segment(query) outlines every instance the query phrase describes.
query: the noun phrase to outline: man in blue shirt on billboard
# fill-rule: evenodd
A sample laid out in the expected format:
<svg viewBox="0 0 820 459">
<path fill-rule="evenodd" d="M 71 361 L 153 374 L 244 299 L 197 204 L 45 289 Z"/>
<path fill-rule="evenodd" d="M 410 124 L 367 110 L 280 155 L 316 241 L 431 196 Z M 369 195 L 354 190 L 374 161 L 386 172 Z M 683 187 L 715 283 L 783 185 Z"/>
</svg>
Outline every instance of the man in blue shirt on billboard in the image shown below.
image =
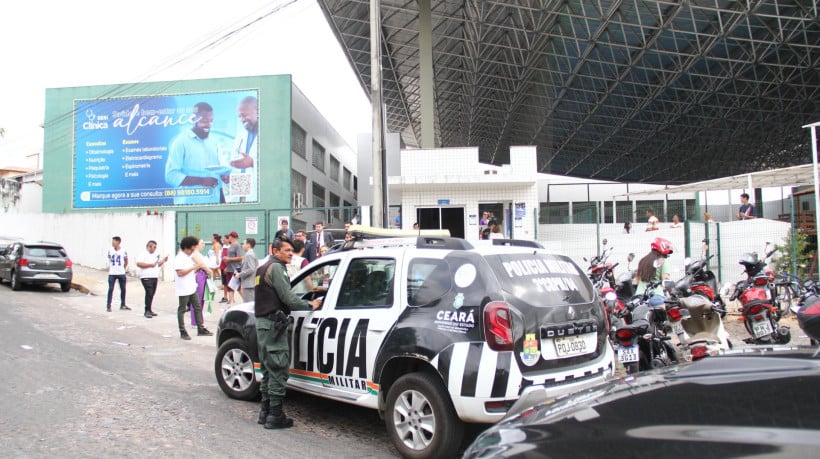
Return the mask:
<svg viewBox="0 0 820 459">
<path fill-rule="evenodd" d="M 165 168 L 165 180 L 176 192 L 174 199 L 174 205 L 187 204 L 213 204 L 225 202 L 222 186 L 222 182 L 226 182 L 231 167 L 220 164 L 219 150 L 217 141 L 209 135 L 213 118 L 213 108 L 207 103 L 201 102 L 194 105 L 193 112 L 197 117 L 197 121 L 191 130 L 183 132 L 175 139 L 171 145 Z"/>
</svg>

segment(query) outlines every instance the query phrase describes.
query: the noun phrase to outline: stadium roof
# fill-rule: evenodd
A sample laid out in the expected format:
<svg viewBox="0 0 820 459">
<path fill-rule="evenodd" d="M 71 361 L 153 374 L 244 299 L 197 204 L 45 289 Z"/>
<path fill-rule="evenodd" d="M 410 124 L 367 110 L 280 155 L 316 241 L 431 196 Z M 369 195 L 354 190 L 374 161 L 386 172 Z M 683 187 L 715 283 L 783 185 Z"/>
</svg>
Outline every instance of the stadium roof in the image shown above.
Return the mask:
<svg viewBox="0 0 820 459">
<path fill-rule="evenodd" d="M 733 1 L 729 0 L 648 1 L 642 0 L 431 0 L 435 147 L 478 146 L 480 161 L 497 164 L 508 163 L 509 145 L 537 145 L 539 172 L 607 180 L 679 184 L 812 162 L 809 132 L 801 127 L 820 118 L 820 22 L 816 0 Z M 420 112 L 418 0 L 381 0 L 383 51 L 383 92 L 388 130 L 400 133 L 406 147 L 420 146 Z M 369 0 L 318 0 L 362 85 L 370 93 Z"/>
</svg>

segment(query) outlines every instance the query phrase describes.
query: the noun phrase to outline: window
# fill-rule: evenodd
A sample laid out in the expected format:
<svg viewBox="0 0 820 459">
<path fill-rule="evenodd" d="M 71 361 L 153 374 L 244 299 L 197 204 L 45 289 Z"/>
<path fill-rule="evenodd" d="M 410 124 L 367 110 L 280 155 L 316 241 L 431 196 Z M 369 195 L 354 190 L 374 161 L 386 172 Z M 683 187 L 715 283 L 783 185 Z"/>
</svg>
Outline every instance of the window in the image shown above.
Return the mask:
<svg viewBox="0 0 820 459">
<path fill-rule="evenodd" d="M 291 126 L 291 148 L 293 153 L 301 157 L 306 159 L 306 132 L 298 125 L 292 121 Z"/>
<path fill-rule="evenodd" d="M 311 292 L 315 287 L 320 287 L 324 288 L 326 293 L 337 270 L 339 261 L 335 260 L 327 263 L 323 263 L 300 276 L 293 281 L 291 291 L 304 299 L 310 299 L 323 296 L 322 292 L 315 295 Z"/>
<path fill-rule="evenodd" d="M 451 289 L 449 266 L 444 260 L 436 259 L 418 258 L 411 261 L 408 268 L 407 286 L 407 295 L 409 306 L 424 306 L 432 304 Z"/>
<path fill-rule="evenodd" d="M 616 206 L 615 204 L 617 222 L 620 223 L 631 222 L 635 222 L 635 218 L 633 214 L 632 207 L 632 201 L 616 201 Z M 611 202 L 609 205 L 611 206 Z"/>
<path fill-rule="evenodd" d="M 325 171 L 325 149 L 317 142 L 313 140 L 312 158 L 312 162 L 313 166 L 323 172 Z"/>
<path fill-rule="evenodd" d="M 296 171 L 292 169 L 291 172 L 291 193 L 301 193 L 305 196 L 307 189 L 307 180 L 305 176 Z"/>
<path fill-rule="evenodd" d="M 333 193 L 329 193 L 329 205 L 332 209 L 331 210 L 331 219 L 329 219 L 331 224 L 335 223 L 337 221 L 341 218 L 341 210 L 339 209 L 340 205 L 340 197 Z"/>
<path fill-rule="evenodd" d="M 341 290 L 337 304 L 337 309 L 386 308 L 393 307 L 393 288 L 395 268 L 395 259 L 376 259 L 362 258 L 352 260 L 341 285 Z"/>
<path fill-rule="evenodd" d="M 355 176 L 353 176 L 353 190 L 354 199 L 357 199 L 358 181 L 357 177 Z"/>
<path fill-rule="evenodd" d="M 646 223 L 647 221 L 646 210 L 652 210 L 659 221 L 667 221 L 664 212 L 664 200 L 649 200 L 647 201 L 638 201 L 636 204 L 637 213 L 636 218 L 637 222 Z"/>
<path fill-rule="evenodd" d="M 569 222 L 569 204 L 566 202 L 550 202 L 546 203 L 540 203 L 539 223 L 544 224 L 561 224 Z"/>
<path fill-rule="evenodd" d="M 343 168 L 343 186 L 345 190 L 349 191 L 351 186 L 351 173 L 347 168 Z"/>
<path fill-rule="evenodd" d="M 313 206 L 318 208 L 325 207 L 325 188 L 320 185 L 316 183 L 313 183 L 312 188 L 313 202 Z"/>
<path fill-rule="evenodd" d="M 598 202 L 573 202 L 573 223 L 598 223 Z"/>
<path fill-rule="evenodd" d="M 339 181 L 339 177 L 340 163 L 331 153 L 330 158 L 330 171 L 329 175 L 331 179 L 338 183 Z"/>
</svg>

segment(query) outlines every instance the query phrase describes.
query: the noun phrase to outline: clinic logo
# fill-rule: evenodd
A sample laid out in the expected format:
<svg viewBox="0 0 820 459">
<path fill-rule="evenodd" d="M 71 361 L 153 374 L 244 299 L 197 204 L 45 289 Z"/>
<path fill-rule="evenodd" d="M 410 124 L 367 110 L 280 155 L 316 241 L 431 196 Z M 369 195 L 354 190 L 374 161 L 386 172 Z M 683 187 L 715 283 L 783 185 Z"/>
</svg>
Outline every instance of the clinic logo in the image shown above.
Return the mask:
<svg viewBox="0 0 820 459">
<path fill-rule="evenodd" d="M 86 121 L 81 125 L 84 130 L 89 130 L 106 129 L 109 127 L 107 121 L 109 116 L 105 115 L 99 115 L 95 114 L 91 108 L 87 108 L 85 112 Z"/>
</svg>

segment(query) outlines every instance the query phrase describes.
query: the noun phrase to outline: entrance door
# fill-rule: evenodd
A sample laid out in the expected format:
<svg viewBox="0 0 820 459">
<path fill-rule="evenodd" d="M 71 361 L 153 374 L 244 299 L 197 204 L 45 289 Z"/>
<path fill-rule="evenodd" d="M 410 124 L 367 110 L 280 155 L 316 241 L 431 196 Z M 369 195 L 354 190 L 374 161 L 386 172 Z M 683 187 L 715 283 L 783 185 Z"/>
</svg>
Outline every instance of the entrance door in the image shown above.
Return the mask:
<svg viewBox="0 0 820 459">
<path fill-rule="evenodd" d="M 448 229 L 452 237 L 465 238 L 464 213 L 464 208 L 460 207 L 434 207 L 430 208 L 417 208 L 417 220 L 421 229 Z"/>
</svg>

